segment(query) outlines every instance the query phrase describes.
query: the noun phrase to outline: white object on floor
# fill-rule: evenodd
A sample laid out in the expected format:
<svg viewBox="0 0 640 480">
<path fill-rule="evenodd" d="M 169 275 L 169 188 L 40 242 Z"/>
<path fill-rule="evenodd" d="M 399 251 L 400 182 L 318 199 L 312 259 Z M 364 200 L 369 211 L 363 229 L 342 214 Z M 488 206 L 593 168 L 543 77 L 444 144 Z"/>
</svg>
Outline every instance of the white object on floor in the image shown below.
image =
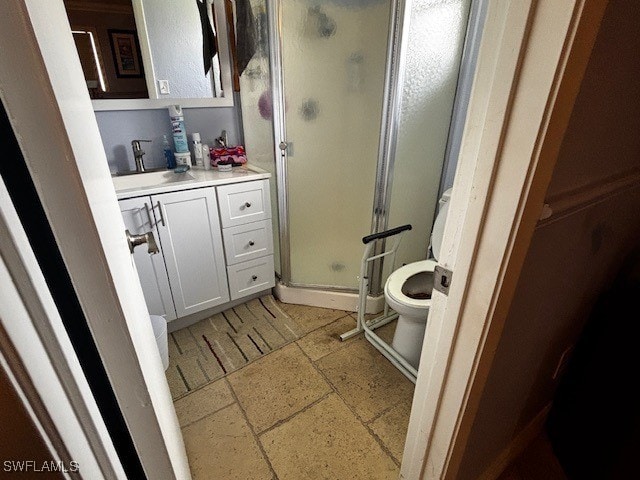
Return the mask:
<svg viewBox="0 0 640 480">
<path fill-rule="evenodd" d="M 152 326 L 155 338 L 165 371 L 169 365 L 168 345 L 167 322 L 164 317 L 156 315 L 150 315 L 150 319 Z"/>
</svg>

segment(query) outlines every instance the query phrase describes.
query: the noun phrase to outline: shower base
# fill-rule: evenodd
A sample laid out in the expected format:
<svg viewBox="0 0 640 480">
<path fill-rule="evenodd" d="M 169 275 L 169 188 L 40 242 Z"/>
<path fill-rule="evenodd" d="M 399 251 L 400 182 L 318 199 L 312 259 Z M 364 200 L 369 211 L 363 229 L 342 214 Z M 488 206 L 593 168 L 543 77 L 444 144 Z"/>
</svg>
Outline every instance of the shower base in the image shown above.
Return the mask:
<svg viewBox="0 0 640 480">
<path fill-rule="evenodd" d="M 286 286 L 278 282 L 273 290 L 276 297 L 284 303 L 303 305 L 342 310 L 356 312 L 358 303 L 358 296 L 357 292 L 335 291 L 326 289 L 310 287 Z M 377 296 L 367 296 L 366 313 L 380 313 L 384 308 L 385 301 L 384 294 Z"/>
</svg>

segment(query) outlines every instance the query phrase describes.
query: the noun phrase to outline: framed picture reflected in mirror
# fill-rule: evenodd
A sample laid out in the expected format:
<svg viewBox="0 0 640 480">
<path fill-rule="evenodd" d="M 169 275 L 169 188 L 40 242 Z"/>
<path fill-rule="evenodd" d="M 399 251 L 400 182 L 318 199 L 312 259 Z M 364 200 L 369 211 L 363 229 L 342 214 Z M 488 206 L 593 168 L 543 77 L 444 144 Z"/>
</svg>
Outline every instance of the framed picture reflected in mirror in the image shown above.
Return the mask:
<svg viewBox="0 0 640 480">
<path fill-rule="evenodd" d="M 117 77 L 122 78 L 139 78 L 143 77 L 143 72 L 139 46 L 136 32 L 131 30 L 119 30 L 109 29 L 108 31 L 115 67 Z"/>
</svg>

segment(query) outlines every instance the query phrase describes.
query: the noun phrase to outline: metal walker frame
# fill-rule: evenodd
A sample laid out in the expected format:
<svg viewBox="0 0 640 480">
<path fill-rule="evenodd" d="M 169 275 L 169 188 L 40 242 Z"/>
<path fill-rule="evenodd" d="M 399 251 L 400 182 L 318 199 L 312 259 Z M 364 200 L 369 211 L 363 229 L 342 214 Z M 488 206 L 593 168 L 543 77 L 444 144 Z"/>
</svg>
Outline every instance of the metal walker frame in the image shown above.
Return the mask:
<svg viewBox="0 0 640 480">
<path fill-rule="evenodd" d="M 395 257 L 404 233 L 413 227 L 408 224 L 382 232 L 364 237 L 362 240 L 365 245 L 361 266 L 359 280 L 359 293 L 357 311 L 357 323 L 355 328 L 340 335 L 340 339 L 344 341 L 363 332 L 366 339 L 412 382 L 416 383 L 417 370 L 411 365 L 394 349 L 376 334 L 374 330 L 383 326 L 398 318 L 399 314 L 390 309 L 386 301 L 382 315 L 365 321 L 366 303 L 369 286 L 368 270 L 370 262 L 389 256 L 392 263 L 392 270 L 395 270 Z M 376 240 L 384 239 L 390 237 L 396 237 L 391 248 L 380 254 L 372 255 Z"/>
</svg>

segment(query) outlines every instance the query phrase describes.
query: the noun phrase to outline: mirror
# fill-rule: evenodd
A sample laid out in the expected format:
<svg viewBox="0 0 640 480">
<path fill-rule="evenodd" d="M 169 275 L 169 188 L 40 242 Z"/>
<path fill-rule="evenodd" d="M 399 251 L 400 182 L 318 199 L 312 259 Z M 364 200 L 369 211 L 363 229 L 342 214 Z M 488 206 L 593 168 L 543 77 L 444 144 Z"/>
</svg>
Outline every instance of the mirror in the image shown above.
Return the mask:
<svg viewBox="0 0 640 480">
<path fill-rule="evenodd" d="M 96 110 L 110 110 L 163 108 L 171 104 L 180 104 L 184 107 L 233 106 L 233 101 L 227 24 L 224 0 L 64 0 L 67 13 L 90 95 Z"/>
</svg>

